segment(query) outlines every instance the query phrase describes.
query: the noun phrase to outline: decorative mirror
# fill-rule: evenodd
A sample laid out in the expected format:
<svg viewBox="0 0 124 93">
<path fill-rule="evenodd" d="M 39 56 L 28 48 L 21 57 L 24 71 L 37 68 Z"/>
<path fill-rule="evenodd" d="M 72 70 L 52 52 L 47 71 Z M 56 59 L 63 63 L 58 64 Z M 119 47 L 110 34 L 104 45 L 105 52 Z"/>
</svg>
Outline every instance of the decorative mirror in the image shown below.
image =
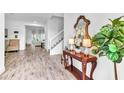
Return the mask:
<svg viewBox="0 0 124 93">
<path fill-rule="evenodd" d="M 85 18 L 86 17 L 82 15 L 78 17 L 77 20 L 76 25 L 75 23 L 74 28 L 76 31 L 76 35 L 74 37 L 75 46 L 76 48 L 80 48 L 81 46 L 90 47 L 91 47 L 91 39 L 88 32 L 88 27 L 90 23 L 90 21 L 89 20 Z M 83 42 L 84 39 L 89 39 L 90 43 L 89 41 L 89 46 L 85 46 L 85 44 Z M 83 46 L 83 44 L 84 44 L 84 45 Z"/>
</svg>

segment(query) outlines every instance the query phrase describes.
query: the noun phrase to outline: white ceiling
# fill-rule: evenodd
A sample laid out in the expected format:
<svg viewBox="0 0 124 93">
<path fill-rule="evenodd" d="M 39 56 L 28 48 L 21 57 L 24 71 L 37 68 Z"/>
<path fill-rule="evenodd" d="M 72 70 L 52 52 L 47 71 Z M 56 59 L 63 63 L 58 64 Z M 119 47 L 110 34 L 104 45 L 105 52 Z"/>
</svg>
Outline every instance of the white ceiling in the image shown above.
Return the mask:
<svg viewBox="0 0 124 93">
<path fill-rule="evenodd" d="M 46 23 L 49 18 L 53 16 L 64 17 L 64 14 L 62 13 L 6 13 L 5 16 L 6 21 L 7 19 L 10 20 L 19 20 L 28 22 L 32 22 L 36 21 L 44 24 L 45 23 Z"/>
<path fill-rule="evenodd" d="M 27 31 L 41 31 L 41 33 L 44 33 L 44 27 L 38 26 L 31 26 L 27 25 L 26 28 Z"/>
</svg>

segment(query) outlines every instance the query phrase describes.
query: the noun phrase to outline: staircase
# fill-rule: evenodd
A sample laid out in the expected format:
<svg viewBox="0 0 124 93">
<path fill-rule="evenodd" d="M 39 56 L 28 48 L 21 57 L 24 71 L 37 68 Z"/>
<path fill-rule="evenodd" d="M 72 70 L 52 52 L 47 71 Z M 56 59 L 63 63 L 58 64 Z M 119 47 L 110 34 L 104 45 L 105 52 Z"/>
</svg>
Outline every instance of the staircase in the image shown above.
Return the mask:
<svg viewBox="0 0 124 93">
<path fill-rule="evenodd" d="M 49 42 L 50 50 L 50 55 L 61 54 L 63 49 L 63 44 L 64 34 L 64 30 L 59 31 L 54 37 L 53 35 L 53 39 L 52 37 Z"/>
</svg>

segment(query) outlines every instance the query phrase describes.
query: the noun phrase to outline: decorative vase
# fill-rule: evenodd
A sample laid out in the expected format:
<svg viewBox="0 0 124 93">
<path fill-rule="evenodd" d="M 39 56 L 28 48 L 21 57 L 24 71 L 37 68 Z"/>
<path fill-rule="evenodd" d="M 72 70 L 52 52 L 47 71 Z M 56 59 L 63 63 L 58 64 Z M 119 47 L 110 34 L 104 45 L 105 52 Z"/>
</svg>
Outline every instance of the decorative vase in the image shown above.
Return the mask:
<svg viewBox="0 0 124 93">
<path fill-rule="evenodd" d="M 81 51 L 81 49 L 79 48 L 75 48 L 75 52 L 78 53 L 82 52 Z"/>
<path fill-rule="evenodd" d="M 85 47 L 81 47 L 81 52 L 84 53 L 85 49 Z"/>
<path fill-rule="evenodd" d="M 88 55 L 89 53 L 89 48 L 86 47 L 84 51 L 84 54 Z"/>
<path fill-rule="evenodd" d="M 18 38 L 18 35 L 15 35 L 15 38 Z"/>
</svg>

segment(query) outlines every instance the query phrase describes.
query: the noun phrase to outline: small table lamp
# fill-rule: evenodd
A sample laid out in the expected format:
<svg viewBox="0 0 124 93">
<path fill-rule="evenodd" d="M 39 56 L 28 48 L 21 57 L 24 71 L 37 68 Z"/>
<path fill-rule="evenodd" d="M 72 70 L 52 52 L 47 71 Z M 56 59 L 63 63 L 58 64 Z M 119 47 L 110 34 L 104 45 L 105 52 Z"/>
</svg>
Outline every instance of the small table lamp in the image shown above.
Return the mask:
<svg viewBox="0 0 124 93">
<path fill-rule="evenodd" d="M 89 53 L 89 48 L 91 48 L 92 47 L 91 38 L 88 32 L 88 27 L 90 24 L 90 20 L 89 20 L 85 18 L 84 19 L 85 23 L 84 27 L 85 25 L 83 32 L 83 39 L 82 44 L 85 48 L 85 51 L 84 52 L 86 56 L 87 57 Z"/>
<path fill-rule="evenodd" d="M 83 43 L 82 41 L 84 48 L 85 46 L 85 51 L 84 52 L 87 57 L 89 53 L 89 48 L 92 46 L 91 41 L 91 39 L 89 38 L 85 39 L 83 39 Z"/>
<path fill-rule="evenodd" d="M 74 40 L 75 39 L 71 38 L 69 40 L 70 48 L 71 52 L 73 50 Z"/>
</svg>

